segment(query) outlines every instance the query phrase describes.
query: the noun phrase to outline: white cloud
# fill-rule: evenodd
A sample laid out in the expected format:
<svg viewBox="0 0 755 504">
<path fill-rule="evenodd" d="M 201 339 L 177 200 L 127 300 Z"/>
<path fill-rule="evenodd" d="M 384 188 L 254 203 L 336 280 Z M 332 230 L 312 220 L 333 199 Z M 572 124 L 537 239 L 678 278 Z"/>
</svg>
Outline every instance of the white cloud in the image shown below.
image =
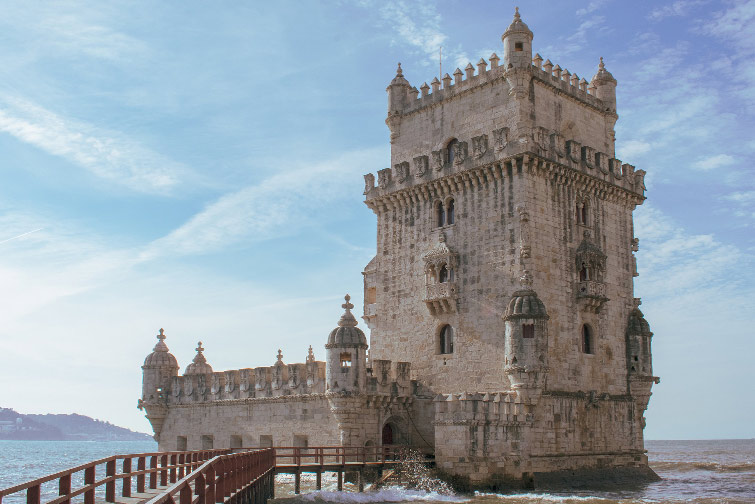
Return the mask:
<svg viewBox="0 0 755 504">
<path fill-rule="evenodd" d="M 182 175 L 186 175 L 189 170 L 117 132 L 106 131 L 92 125 L 61 116 L 36 104 L 20 98 L 0 96 L 0 130 L 49 153 L 66 159 L 98 177 L 140 192 L 153 193 L 165 193 L 181 182 Z"/>
<path fill-rule="evenodd" d="M 695 7 L 709 3 L 705 0 L 678 0 L 670 4 L 653 9 L 648 15 L 648 19 L 655 21 L 659 21 L 668 17 L 679 17 L 686 16 Z"/>
<path fill-rule="evenodd" d="M 652 145 L 648 142 L 636 140 L 631 140 L 619 143 L 617 147 L 617 152 L 620 156 L 624 156 L 630 158 L 646 153 L 651 149 Z"/>
<path fill-rule="evenodd" d="M 259 183 L 223 196 L 200 212 L 179 228 L 148 246 L 141 257 L 147 259 L 166 254 L 200 254 L 215 251 L 239 242 L 254 243 L 294 233 L 312 221 L 312 217 L 328 202 L 343 199 L 343 195 L 360 186 L 360 176 L 353 170 L 358 166 L 377 166 L 383 155 L 383 149 L 370 149 L 345 154 L 331 160 L 303 167 L 288 167 L 277 174 Z"/>
<path fill-rule="evenodd" d="M 751 191 L 736 192 L 725 196 L 725 199 L 738 203 L 755 203 L 755 190 Z"/>
<path fill-rule="evenodd" d="M 591 13 L 601 8 L 606 4 L 608 0 L 592 0 L 587 6 L 576 11 L 577 16 L 583 16 Z"/>
<path fill-rule="evenodd" d="M 708 171 L 734 164 L 736 160 L 733 156 L 726 154 L 717 154 L 719 155 L 710 156 L 700 159 L 693 163 L 692 167 L 699 170 Z"/>
</svg>

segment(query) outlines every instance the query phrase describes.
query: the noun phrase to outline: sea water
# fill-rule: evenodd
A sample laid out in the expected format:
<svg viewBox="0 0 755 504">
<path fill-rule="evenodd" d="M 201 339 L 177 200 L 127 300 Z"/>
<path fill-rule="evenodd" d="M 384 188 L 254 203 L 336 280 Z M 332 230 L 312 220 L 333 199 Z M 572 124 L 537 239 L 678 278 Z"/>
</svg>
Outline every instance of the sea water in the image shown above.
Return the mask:
<svg viewBox="0 0 755 504">
<path fill-rule="evenodd" d="M 481 504 L 535 503 L 600 504 L 676 503 L 689 502 L 704 504 L 722 503 L 733 504 L 746 503 L 755 504 L 755 440 L 745 440 L 667 441 L 646 441 L 651 467 L 664 479 L 634 489 L 623 491 L 601 491 L 476 493 L 472 495 L 449 495 L 396 488 L 386 488 L 373 492 L 357 493 L 353 484 L 344 485 L 348 492 L 337 492 L 335 475 L 325 475 L 322 491 L 314 491 L 314 475 L 302 475 L 302 490 L 308 493 L 295 497 L 300 502 L 330 502 L 348 504 L 397 503 L 418 501 Z M 115 454 L 152 452 L 157 448 L 153 442 L 0 441 L 0 488 L 5 488 L 61 470 Z M 293 497 L 292 478 L 281 474 L 277 479 L 276 497 Z M 19 504 L 26 501 L 23 493 L 14 498 L 3 498 L 3 504 Z M 56 497 L 57 481 L 53 481 L 51 489 L 42 495 L 48 499 Z"/>
</svg>

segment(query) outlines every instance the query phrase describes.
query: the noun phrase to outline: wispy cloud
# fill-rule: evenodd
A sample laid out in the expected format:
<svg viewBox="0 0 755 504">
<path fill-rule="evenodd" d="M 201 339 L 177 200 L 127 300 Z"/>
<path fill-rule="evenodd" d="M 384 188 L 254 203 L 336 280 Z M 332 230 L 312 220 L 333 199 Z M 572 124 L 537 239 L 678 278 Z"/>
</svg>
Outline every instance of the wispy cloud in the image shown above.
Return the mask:
<svg viewBox="0 0 755 504">
<path fill-rule="evenodd" d="M 427 55 L 429 59 L 437 61 L 438 49 L 444 45 L 448 37 L 440 30 L 441 17 L 433 5 L 429 3 L 408 3 L 402 0 L 388 0 L 380 4 L 379 11 L 381 17 L 392 25 L 394 29 L 404 42 Z"/>
<path fill-rule="evenodd" d="M 593 12 L 603 7 L 609 0 L 592 0 L 586 7 L 578 9 L 576 12 L 577 16 L 584 16 Z"/>
<path fill-rule="evenodd" d="M 705 0 L 678 0 L 668 5 L 654 8 L 647 16 L 651 21 L 658 21 L 670 17 L 680 17 L 688 15 L 695 7 L 709 3 Z"/>
<path fill-rule="evenodd" d="M 49 153 L 64 158 L 95 176 L 140 192 L 151 193 L 166 193 L 181 182 L 181 177 L 189 172 L 185 167 L 155 152 L 120 133 L 101 129 L 96 126 L 61 116 L 39 105 L 17 97 L 0 96 L 0 130 Z"/>
<path fill-rule="evenodd" d="M 708 171 L 719 168 L 732 165 L 737 161 L 733 156 L 726 154 L 719 154 L 700 159 L 692 164 L 693 168 L 704 171 Z"/>
<path fill-rule="evenodd" d="M 324 205 L 335 200 L 343 200 L 343 195 L 348 194 L 360 186 L 360 175 L 356 175 L 355 168 L 361 166 L 372 167 L 377 166 L 384 153 L 382 149 L 368 149 L 342 155 L 319 164 L 302 167 L 296 166 L 289 167 L 261 182 L 223 196 L 208 206 L 177 229 L 148 246 L 141 256 L 144 260 L 170 253 L 175 254 L 200 254 L 217 251 L 240 242 L 255 243 L 295 233 L 312 221 Z"/>
</svg>

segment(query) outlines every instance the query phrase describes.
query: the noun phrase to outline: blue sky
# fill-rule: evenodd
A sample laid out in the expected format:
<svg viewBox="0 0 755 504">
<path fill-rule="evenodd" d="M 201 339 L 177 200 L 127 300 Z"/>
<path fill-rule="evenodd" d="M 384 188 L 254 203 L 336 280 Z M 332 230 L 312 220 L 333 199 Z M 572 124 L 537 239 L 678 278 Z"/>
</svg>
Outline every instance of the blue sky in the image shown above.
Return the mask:
<svg viewBox="0 0 755 504">
<path fill-rule="evenodd" d="M 278 347 L 288 362 L 303 362 L 310 343 L 322 359 L 325 339 L 340 315 L 342 294 L 349 292 L 361 307 L 362 269 L 375 252 L 375 216 L 362 204 L 362 175 L 389 165 L 385 90 L 399 60 L 410 83 L 417 86 L 437 75 L 437 47 L 444 46 L 444 73 L 501 51 L 501 34 L 509 24 L 516 2 L 362 0 L 351 2 L 4 2 L 0 7 L 0 304 L 0 340 L 3 350 L 0 405 L 26 412 L 79 412 L 147 432 L 150 426 L 135 406 L 141 389 L 141 364 L 161 326 L 182 368 L 192 360 L 197 339 L 204 341 L 207 359 L 217 370 L 273 364 Z M 534 33 L 534 51 L 589 81 L 601 55 L 618 82 L 617 157 L 647 171 L 648 201 L 635 212 L 640 248 L 636 293 L 654 332 L 654 367 L 662 379 L 650 403 L 646 435 L 652 439 L 755 437 L 755 206 L 753 116 L 755 109 L 755 1 L 597 1 L 520 2 L 521 14 Z"/>
</svg>

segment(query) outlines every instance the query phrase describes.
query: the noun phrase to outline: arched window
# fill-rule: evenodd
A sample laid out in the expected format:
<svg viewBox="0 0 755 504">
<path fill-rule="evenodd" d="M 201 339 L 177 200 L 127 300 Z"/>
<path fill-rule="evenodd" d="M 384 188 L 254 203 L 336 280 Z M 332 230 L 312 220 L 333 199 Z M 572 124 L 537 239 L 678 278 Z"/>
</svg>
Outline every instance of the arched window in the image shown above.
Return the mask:
<svg viewBox="0 0 755 504">
<path fill-rule="evenodd" d="M 455 214 L 454 205 L 454 201 L 455 200 L 451 199 L 447 202 L 446 209 L 446 223 L 449 225 L 454 224 L 454 212 Z"/>
<path fill-rule="evenodd" d="M 448 142 L 446 149 L 447 150 L 446 155 L 447 162 L 450 164 L 453 164 L 455 156 L 455 148 L 458 143 L 459 143 L 457 139 L 456 140 L 455 138 Z"/>
<path fill-rule="evenodd" d="M 445 225 L 446 215 L 444 207 L 442 202 L 438 202 L 436 211 L 437 217 L 437 227 L 441 227 Z"/>
<path fill-rule="evenodd" d="M 590 280 L 590 278 L 589 269 L 585 263 L 582 263 L 581 268 L 579 274 L 579 280 L 581 281 L 585 281 Z"/>
<path fill-rule="evenodd" d="M 594 351 L 594 347 L 593 336 L 592 331 L 589 325 L 585 324 L 582 327 L 582 352 L 586 354 L 592 354 Z"/>
<path fill-rule="evenodd" d="M 341 370 L 343 372 L 348 372 L 351 366 L 352 362 L 352 357 L 351 353 L 345 352 L 340 354 L 340 358 Z"/>
<path fill-rule="evenodd" d="M 441 354 L 449 354 L 453 353 L 453 340 L 454 336 L 452 327 L 449 325 L 444 325 L 440 332 L 439 345 Z"/>
<path fill-rule="evenodd" d="M 450 280 L 449 279 L 449 271 L 446 266 L 447 265 L 443 265 L 440 270 L 438 278 L 439 283 L 445 283 Z"/>
</svg>

